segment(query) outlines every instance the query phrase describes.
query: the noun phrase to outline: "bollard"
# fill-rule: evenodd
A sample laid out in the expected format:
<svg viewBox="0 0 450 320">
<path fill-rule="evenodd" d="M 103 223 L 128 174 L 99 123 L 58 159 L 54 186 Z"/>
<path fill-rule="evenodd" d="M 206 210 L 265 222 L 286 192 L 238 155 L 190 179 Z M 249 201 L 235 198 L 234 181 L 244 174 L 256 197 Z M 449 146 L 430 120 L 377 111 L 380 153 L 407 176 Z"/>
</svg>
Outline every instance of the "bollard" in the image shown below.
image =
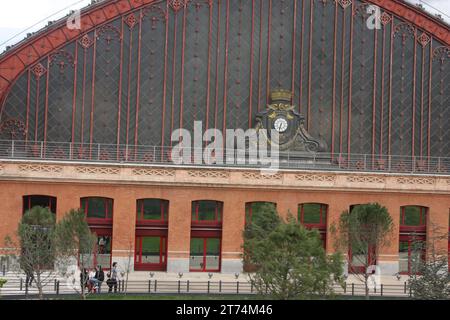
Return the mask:
<svg viewBox="0 0 450 320">
<path fill-rule="evenodd" d="M 383 289 L 384 287 L 382 283 L 380 288 L 381 290 L 380 294 L 381 292 L 381 296 L 383 296 Z"/>
<path fill-rule="evenodd" d="M 148 292 L 151 293 L 151 280 L 149 280 L 148 285 Z"/>
<path fill-rule="evenodd" d="M 190 283 L 189 279 L 188 281 L 187 279 L 187 293 L 189 293 Z"/>
<path fill-rule="evenodd" d="M 56 283 L 56 294 L 59 295 L 60 289 L 60 284 L 59 279 Z"/>
<path fill-rule="evenodd" d="M 24 290 L 23 289 L 23 280 L 24 279 L 20 278 L 20 291 Z"/>
<path fill-rule="evenodd" d="M 354 296 L 354 283 L 352 283 L 352 296 Z"/>
<path fill-rule="evenodd" d="M 219 293 L 223 292 L 222 291 L 222 282 L 220 279 L 219 284 Z"/>
<path fill-rule="evenodd" d="M 348 293 L 347 292 L 347 282 L 344 282 L 344 294 Z"/>
<path fill-rule="evenodd" d="M 180 294 L 181 290 L 181 282 L 179 279 L 178 284 L 178 294 Z"/>
<path fill-rule="evenodd" d="M 157 280 L 155 280 L 155 287 L 154 290 L 156 294 L 157 291 Z"/>
<path fill-rule="evenodd" d="M 253 283 L 251 283 L 251 293 L 253 293 Z"/>
<path fill-rule="evenodd" d="M 238 280 L 237 285 L 237 294 L 239 294 L 239 284 L 240 284 Z"/>
<path fill-rule="evenodd" d="M 404 282 L 404 294 L 408 293 L 407 292 L 407 284 L 408 283 Z"/>
<path fill-rule="evenodd" d="M 210 281 L 208 281 L 207 288 L 207 293 L 210 294 Z"/>
</svg>

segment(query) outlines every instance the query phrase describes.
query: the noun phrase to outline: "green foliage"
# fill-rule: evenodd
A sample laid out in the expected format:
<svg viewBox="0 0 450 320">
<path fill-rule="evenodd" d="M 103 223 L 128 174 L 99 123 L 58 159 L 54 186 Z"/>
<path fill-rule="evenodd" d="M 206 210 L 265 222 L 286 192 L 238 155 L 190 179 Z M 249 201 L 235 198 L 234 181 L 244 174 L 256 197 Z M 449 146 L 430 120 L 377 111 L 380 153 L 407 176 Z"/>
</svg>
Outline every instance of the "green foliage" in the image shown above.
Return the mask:
<svg viewBox="0 0 450 320">
<path fill-rule="evenodd" d="M 22 224 L 31 225 L 35 225 L 45 227 L 49 227 L 51 228 L 55 226 L 56 220 L 55 215 L 48 209 L 50 208 L 44 208 L 39 206 L 35 206 L 26 212 L 23 217 L 21 222 Z"/>
<path fill-rule="evenodd" d="M 414 299 L 427 300 L 439 300 L 450 299 L 450 274 L 448 271 L 448 251 L 447 246 L 449 234 L 446 228 L 430 223 L 430 236 L 425 242 L 419 237 L 413 237 L 411 248 L 411 273 L 409 279 L 409 286 Z"/>
<path fill-rule="evenodd" d="M 7 280 L 5 279 L 1 279 L 0 277 L 0 290 L 7 282 Z"/>
<path fill-rule="evenodd" d="M 437 259 L 422 261 L 416 266 L 415 270 L 417 274 L 412 275 L 409 280 L 409 285 L 412 295 L 415 299 L 426 300 L 442 300 L 450 298 L 450 273 L 448 273 L 448 257 L 444 256 Z"/>
<path fill-rule="evenodd" d="M 392 232 L 393 222 L 388 210 L 384 207 L 377 203 L 360 205 L 355 206 L 352 211 L 344 211 L 340 217 L 338 231 L 333 225 L 331 233 L 338 234 L 336 237 L 336 243 L 339 249 L 346 251 L 350 248 L 355 252 L 364 253 L 369 254 L 370 248 L 374 248 L 376 252 L 381 247 L 389 244 L 389 236 Z"/>
<path fill-rule="evenodd" d="M 91 232 L 85 217 L 85 213 L 81 210 L 70 210 L 58 224 L 56 230 L 56 237 L 58 249 L 63 255 L 70 256 L 75 256 L 79 253 L 84 254 L 89 254 L 92 252 L 96 239 L 95 235 Z"/>
<path fill-rule="evenodd" d="M 21 252 L 19 260 L 22 269 L 26 272 L 32 272 L 36 270 L 40 271 L 53 268 L 56 253 L 55 248 L 54 236 L 55 230 L 55 216 L 48 208 L 44 208 L 37 206 L 26 212 L 18 226 L 18 237 L 20 242 Z"/>
<path fill-rule="evenodd" d="M 262 294 L 267 293 L 276 299 L 304 299 L 314 297 L 318 295 L 322 296 L 331 295 L 333 292 L 332 288 L 334 280 L 339 280 L 342 273 L 342 257 L 338 254 L 328 257 L 322 246 L 319 233 L 315 230 L 311 231 L 306 229 L 294 219 L 291 216 L 287 222 L 282 221 L 273 207 L 266 206 L 253 216 L 252 222 L 247 227 L 244 233 L 245 242 L 244 247 L 246 254 L 246 262 L 257 266 L 256 272 L 250 275 L 252 283 L 258 292 Z"/>
</svg>

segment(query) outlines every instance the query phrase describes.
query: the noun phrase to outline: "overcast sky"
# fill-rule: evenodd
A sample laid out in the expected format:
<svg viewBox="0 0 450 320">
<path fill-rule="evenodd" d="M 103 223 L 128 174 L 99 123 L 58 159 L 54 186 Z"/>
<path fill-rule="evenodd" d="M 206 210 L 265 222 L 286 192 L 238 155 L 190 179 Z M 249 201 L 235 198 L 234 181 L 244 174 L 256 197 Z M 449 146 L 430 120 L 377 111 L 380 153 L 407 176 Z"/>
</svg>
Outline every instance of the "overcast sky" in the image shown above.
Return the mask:
<svg viewBox="0 0 450 320">
<path fill-rule="evenodd" d="M 56 20 L 66 15 L 71 10 L 81 8 L 89 4 L 91 0 L 19 0 L 9 1 L 3 0 L 1 5 L 0 18 L 0 53 L 4 51 L 5 46 L 17 43 L 25 37 L 27 32 L 33 32 L 38 30 L 45 26 L 48 20 Z M 446 21 L 450 24 L 450 0 L 422 0 L 424 7 L 433 14 L 437 12 L 425 4 L 429 4 L 447 15 L 441 14 Z M 22 32 L 24 32 L 5 44 L 4 42 Z M 421 0 L 406 0 L 413 3 L 419 3 Z M 26 31 L 29 27 L 33 27 Z"/>
</svg>

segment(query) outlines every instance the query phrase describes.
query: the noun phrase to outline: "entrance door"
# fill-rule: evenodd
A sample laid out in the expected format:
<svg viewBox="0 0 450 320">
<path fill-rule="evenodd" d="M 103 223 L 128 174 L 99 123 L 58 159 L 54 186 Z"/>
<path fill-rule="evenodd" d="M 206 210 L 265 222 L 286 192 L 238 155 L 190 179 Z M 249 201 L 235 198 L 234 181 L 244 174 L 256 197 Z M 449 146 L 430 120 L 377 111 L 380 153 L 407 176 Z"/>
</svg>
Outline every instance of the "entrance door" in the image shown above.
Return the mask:
<svg viewBox="0 0 450 320">
<path fill-rule="evenodd" d="M 191 241 L 190 267 L 190 271 L 195 272 L 220 272 L 221 264 L 221 238 L 192 238 Z"/>
</svg>

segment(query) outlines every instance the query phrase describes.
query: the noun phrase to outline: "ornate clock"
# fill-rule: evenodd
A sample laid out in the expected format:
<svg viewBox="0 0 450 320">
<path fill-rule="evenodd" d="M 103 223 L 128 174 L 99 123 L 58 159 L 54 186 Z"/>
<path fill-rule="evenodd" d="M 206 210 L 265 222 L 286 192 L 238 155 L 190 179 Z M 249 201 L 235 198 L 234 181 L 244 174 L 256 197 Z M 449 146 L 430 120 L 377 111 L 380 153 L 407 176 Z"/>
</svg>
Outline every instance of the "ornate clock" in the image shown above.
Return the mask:
<svg viewBox="0 0 450 320">
<path fill-rule="evenodd" d="M 295 151 L 318 152 L 327 152 L 327 147 L 324 142 L 314 138 L 308 133 L 304 127 L 305 118 L 297 112 L 297 108 L 291 103 L 292 99 L 292 92 L 284 90 L 278 90 L 271 93 L 271 101 L 266 110 L 258 114 L 256 118 L 257 124 L 256 130 L 259 131 L 263 129 L 269 144 L 276 143 L 281 151 Z M 271 138 L 271 130 L 275 130 L 279 135 L 277 142 L 273 142 Z"/>
</svg>

